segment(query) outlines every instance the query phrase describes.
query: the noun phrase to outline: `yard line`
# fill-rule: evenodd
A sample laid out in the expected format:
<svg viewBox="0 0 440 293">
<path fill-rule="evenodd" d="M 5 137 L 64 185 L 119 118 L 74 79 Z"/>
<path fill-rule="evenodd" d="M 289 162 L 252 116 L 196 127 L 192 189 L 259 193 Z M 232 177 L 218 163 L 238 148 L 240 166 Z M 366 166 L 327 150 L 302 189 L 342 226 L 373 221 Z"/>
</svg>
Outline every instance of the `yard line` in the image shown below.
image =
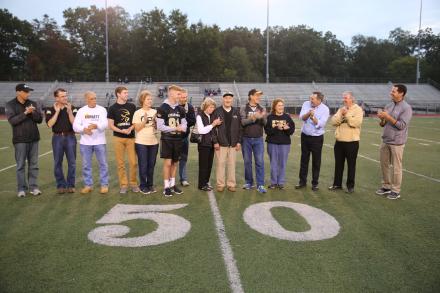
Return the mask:
<svg viewBox="0 0 440 293">
<path fill-rule="evenodd" d="M 440 183 L 440 179 L 435 178 L 431 177 L 418 173 L 408 170 L 404 168 L 403 167 L 403 171 L 416 176 L 421 177 L 425 179 L 430 180 L 435 182 Z M 377 160 L 364 155 L 358 154 L 358 156 L 365 159 L 373 162 L 381 164 L 379 163 L 381 162 Z M 324 144 L 324 146 L 331 148 L 333 148 L 333 147 L 327 144 Z"/>
<path fill-rule="evenodd" d="M 225 264 L 230 285 L 232 292 L 237 293 L 244 292 L 242 286 L 238 269 L 234 258 L 232 249 L 230 245 L 230 242 L 226 234 L 224 225 L 217 203 L 215 196 L 213 191 L 208 191 L 209 200 L 211 209 L 213 215 L 216 228 L 220 243 L 222 253 Z"/>
<path fill-rule="evenodd" d="M 11 165 L 2 169 L 0 169 L 0 172 L 2 172 L 11 168 L 15 167 L 17 165 L 15 164 L 13 165 Z M 37 157 L 40 157 L 44 156 L 51 153 L 52 153 L 52 151 L 48 151 L 48 152 L 42 154 Z"/>
<path fill-rule="evenodd" d="M 426 146 L 430 146 L 430 144 L 422 143 L 418 143 L 421 145 Z"/>
<path fill-rule="evenodd" d="M 440 144 L 440 142 L 426 139 L 412 137 L 408 136 L 408 140 L 409 139 L 420 141 L 432 143 Z M 382 132 L 367 130 L 362 131 L 365 132 L 375 134 L 382 134 Z"/>
<path fill-rule="evenodd" d="M 0 147 L 0 150 L 3 150 L 8 148 L 10 147 Z"/>
<path fill-rule="evenodd" d="M 371 145 L 378 147 L 381 145 L 375 143 L 371 143 Z"/>
</svg>

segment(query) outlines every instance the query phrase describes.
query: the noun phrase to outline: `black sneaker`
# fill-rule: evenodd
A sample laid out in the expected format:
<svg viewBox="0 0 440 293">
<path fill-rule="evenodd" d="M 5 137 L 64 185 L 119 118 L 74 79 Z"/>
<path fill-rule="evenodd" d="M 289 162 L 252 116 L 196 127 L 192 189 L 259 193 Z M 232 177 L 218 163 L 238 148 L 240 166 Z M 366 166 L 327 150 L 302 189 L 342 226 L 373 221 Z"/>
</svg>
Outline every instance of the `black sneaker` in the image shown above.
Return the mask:
<svg viewBox="0 0 440 293">
<path fill-rule="evenodd" d="M 382 187 L 376 191 L 377 196 L 378 195 L 385 196 L 391 193 L 391 191 L 392 190 L 388 189 Z"/>
<path fill-rule="evenodd" d="M 295 189 L 301 189 L 306 187 L 306 184 L 300 183 L 296 185 L 295 184 Z"/>
<path fill-rule="evenodd" d="M 341 186 L 331 185 L 333 186 L 328 187 L 328 191 L 329 190 L 333 191 L 340 190 L 343 188 Z"/>
<path fill-rule="evenodd" d="M 203 191 L 208 191 L 206 192 L 213 190 L 207 185 L 204 186 L 200 188 L 199 189 Z"/>
<path fill-rule="evenodd" d="M 319 189 L 318 185 L 312 185 L 312 191 L 318 191 Z"/>
<path fill-rule="evenodd" d="M 387 198 L 389 199 L 393 199 L 392 200 L 398 199 L 400 198 L 400 194 L 392 191 L 388 194 Z"/>
<path fill-rule="evenodd" d="M 146 195 L 150 194 L 150 189 L 147 187 L 143 188 L 141 188 L 140 191 L 141 193 Z"/>
<path fill-rule="evenodd" d="M 182 189 L 181 191 L 176 185 L 170 188 L 172 193 L 174 193 L 178 195 L 183 193 Z"/>
<path fill-rule="evenodd" d="M 277 187 L 281 190 L 285 189 L 284 188 L 284 185 L 279 184 Z"/>
<path fill-rule="evenodd" d="M 151 194 L 158 192 L 157 191 L 153 186 L 149 186 L 151 187 L 148 187 L 150 195 Z"/>
<path fill-rule="evenodd" d="M 272 184 L 267 187 L 270 189 L 275 189 L 279 186 L 276 184 Z"/>
<path fill-rule="evenodd" d="M 165 188 L 163 192 L 164 196 L 167 197 L 172 197 L 173 194 L 172 193 L 171 188 Z"/>
</svg>

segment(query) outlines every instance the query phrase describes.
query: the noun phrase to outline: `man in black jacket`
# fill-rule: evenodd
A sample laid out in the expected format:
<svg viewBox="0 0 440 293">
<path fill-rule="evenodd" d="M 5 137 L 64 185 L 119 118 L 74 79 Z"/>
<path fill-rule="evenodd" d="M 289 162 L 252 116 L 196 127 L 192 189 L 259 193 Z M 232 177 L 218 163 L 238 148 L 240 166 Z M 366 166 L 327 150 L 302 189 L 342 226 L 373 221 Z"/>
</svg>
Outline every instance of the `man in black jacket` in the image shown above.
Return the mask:
<svg viewBox="0 0 440 293">
<path fill-rule="evenodd" d="M 188 101 L 188 92 L 184 88 L 179 98 L 179 105 L 185 109 L 187 125 L 187 129 L 185 133 L 182 141 L 183 141 L 180 159 L 179 162 L 179 176 L 181 185 L 185 187 L 190 185 L 189 184 L 187 176 L 186 166 L 188 158 L 189 144 L 188 137 L 190 132 L 190 128 L 195 125 L 196 121 L 195 112 L 193 107 Z"/>
<path fill-rule="evenodd" d="M 234 94 L 228 92 L 223 95 L 223 104 L 214 111 L 212 119 L 213 121 L 218 118 L 223 122 L 212 130 L 212 136 L 215 150 L 216 160 L 216 179 L 217 191 L 222 192 L 227 185 L 228 191 L 235 192 L 236 190 L 235 166 L 236 158 L 236 152 L 240 150 L 241 146 L 240 142 L 241 142 L 242 131 L 240 109 L 232 107 Z M 228 169 L 227 180 L 225 183 L 225 171 L 226 165 Z"/>
<path fill-rule="evenodd" d="M 10 101 L 6 105 L 6 114 L 8 121 L 11 125 L 13 130 L 13 141 L 15 152 L 15 156 L 17 168 L 16 171 L 18 197 L 25 197 L 28 189 L 32 195 L 40 195 L 41 191 L 39 190 L 37 181 L 38 175 L 38 144 L 40 137 L 37 124 L 41 123 L 43 119 L 41 112 L 36 102 L 29 100 L 30 92 L 34 90 L 25 84 L 18 84 L 16 87 L 16 98 Z M 26 159 L 28 162 L 28 176 L 26 176 L 25 171 Z M 28 177 L 28 183 L 26 180 Z"/>
</svg>

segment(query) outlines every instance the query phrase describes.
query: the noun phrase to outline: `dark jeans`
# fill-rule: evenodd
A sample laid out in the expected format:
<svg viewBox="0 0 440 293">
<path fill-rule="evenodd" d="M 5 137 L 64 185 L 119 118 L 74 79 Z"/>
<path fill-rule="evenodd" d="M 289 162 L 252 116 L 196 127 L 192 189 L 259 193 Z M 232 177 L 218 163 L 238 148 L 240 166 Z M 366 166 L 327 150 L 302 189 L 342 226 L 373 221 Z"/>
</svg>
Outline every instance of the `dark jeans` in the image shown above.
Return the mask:
<svg viewBox="0 0 440 293">
<path fill-rule="evenodd" d="M 252 153 L 255 160 L 255 169 L 257 186 L 264 185 L 264 142 L 263 137 L 256 138 L 242 137 L 242 152 L 244 161 L 245 171 L 245 183 L 253 185 L 252 159 Z"/>
<path fill-rule="evenodd" d="M 189 144 L 188 137 L 187 137 L 183 139 L 183 143 L 182 145 L 179 163 L 179 174 L 180 182 L 188 180 L 187 175 L 186 165 L 187 163 L 189 148 Z"/>
<path fill-rule="evenodd" d="M 214 148 L 210 147 L 198 146 L 198 151 L 199 169 L 198 184 L 198 188 L 201 188 L 205 186 L 209 183 L 213 162 L 214 154 Z"/>
<path fill-rule="evenodd" d="M 310 158 L 310 154 L 312 157 L 312 185 L 318 185 L 321 162 L 322 146 L 323 148 L 324 137 L 323 135 L 319 136 L 308 136 L 301 132 L 301 159 L 299 177 L 299 183 L 304 186 L 307 182 L 308 168 Z"/>
<path fill-rule="evenodd" d="M 359 148 L 359 141 L 349 142 L 342 142 L 336 141 L 334 146 L 335 168 L 334 175 L 334 179 L 333 186 L 342 186 L 342 182 L 345 162 L 347 159 L 347 179 L 346 184 L 347 188 L 354 188 L 355 182 L 355 177 L 356 161 Z"/>
<path fill-rule="evenodd" d="M 54 163 L 54 175 L 56 180 L 56 184 L 57 188 L 71 188 L 75 187 L 76 158 L 76 149 L 77 141 L 75 135 L 59 136 L 61 135 L 53 135 L 52 140 L 52 144 Z M 68 166 L 67 181 L 64 175 L 63 168 L 63 163 L 64 153 L 66 156 Z"/>
<path fill-rule="evenodd" d="M 135 148 L 137 155 L 138 159 L 139 177 L 140 183 L 139 187 L 142 189 L 153 186 L 154 171 L 159 145 L 160 144 L 152 145 L 145 145 L 136 143 Z"/>
<path fill-rule="evenodd" d="M 14 144 L 16 165 L 17 191 L 27 191 L 28 189 L 32 191 L 34 189 L 39 187 L 37 181 L 39 169 L 38 166 L 38 141 L 28 143 L 18 143 Z M 27 159 L 28 165 L 28 175 L 26 178 L 25 169 L 25 165 Z"/>
</svg>

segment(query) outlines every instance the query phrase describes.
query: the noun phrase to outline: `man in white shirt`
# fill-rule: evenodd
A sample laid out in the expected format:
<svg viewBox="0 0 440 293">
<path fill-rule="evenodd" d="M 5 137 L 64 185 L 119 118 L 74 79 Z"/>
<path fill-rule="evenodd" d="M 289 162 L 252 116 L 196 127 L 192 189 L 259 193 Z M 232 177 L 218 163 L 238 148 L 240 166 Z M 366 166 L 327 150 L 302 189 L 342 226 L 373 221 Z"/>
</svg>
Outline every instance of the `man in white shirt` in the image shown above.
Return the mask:
<svg viewBox="0 0 440 293">
<path fill-rule="evenodd" d="M 99 165 L 100 181 L 101 184 L 100 193 L 104 194 L 108 193 L 108 187 L 109 183 L 108 176 L 108 166 L 106 158 L 106 145 L 105 130 L 108 126 L 107 115 L 107 110 L 103 107 L 96 104 L 96 93 L 89 91 L 85 92 L 86 105 L 79 109 L 75 118 L 73 125 L 74 131 L 81 134 L 80 143 L 80 151 L 82 158 L 82 173 L 84 182 L 84 186 L 80 193 L 85 194 L 90 193 L 93 189 L 92 164 L 92 159 L 93 153 L 94 151 Z"/>
</svg>

